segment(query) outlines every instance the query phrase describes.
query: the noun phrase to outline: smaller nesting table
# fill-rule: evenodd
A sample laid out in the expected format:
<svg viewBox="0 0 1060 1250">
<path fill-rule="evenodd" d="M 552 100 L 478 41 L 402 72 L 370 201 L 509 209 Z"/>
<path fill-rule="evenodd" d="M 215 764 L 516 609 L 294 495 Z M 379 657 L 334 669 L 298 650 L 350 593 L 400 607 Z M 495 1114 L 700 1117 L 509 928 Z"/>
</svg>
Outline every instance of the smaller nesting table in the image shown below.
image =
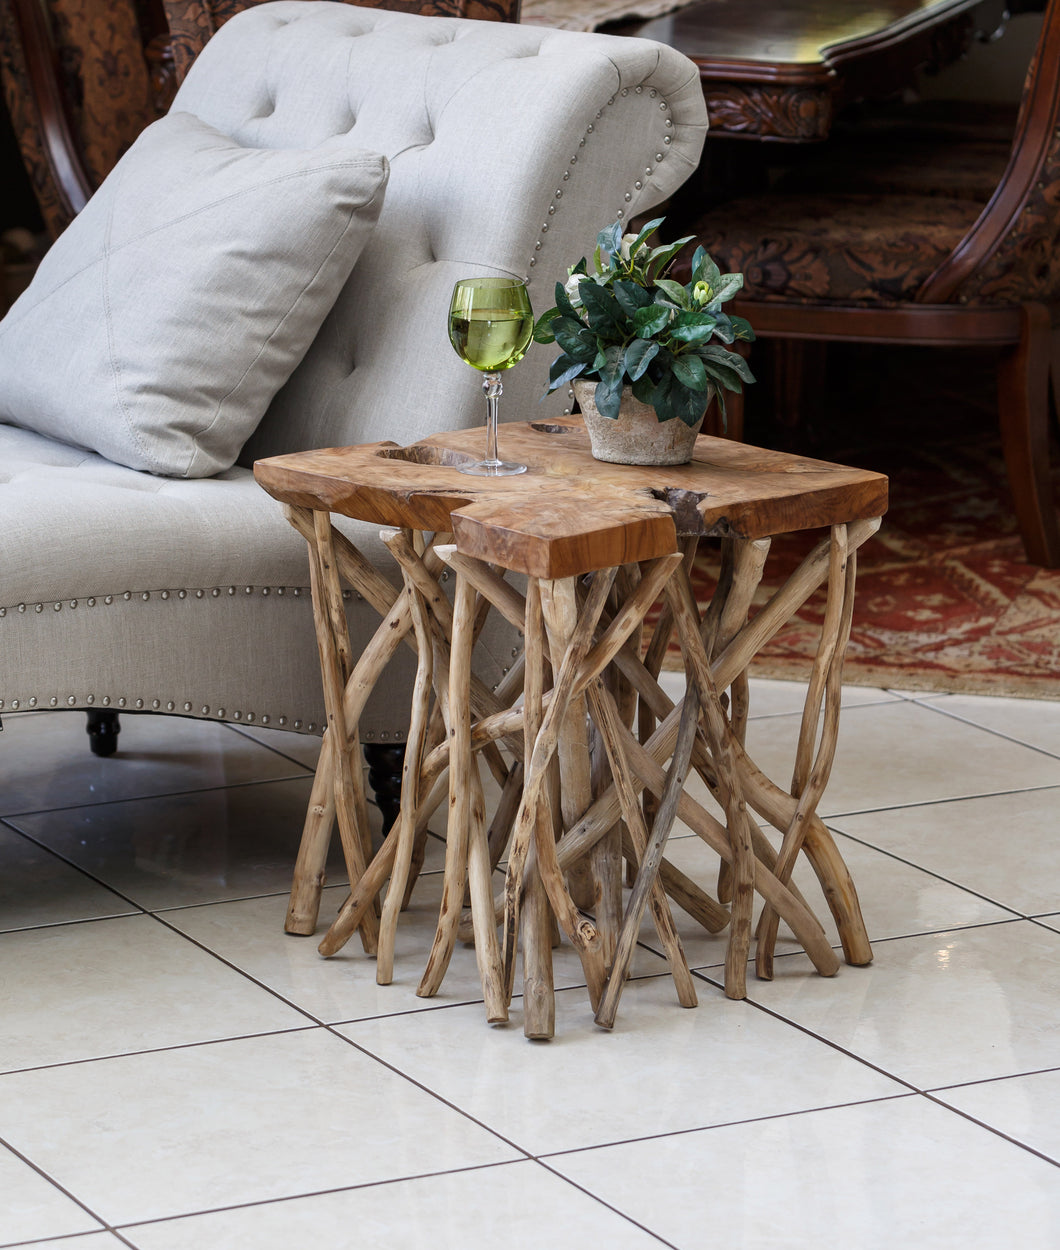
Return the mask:
<svg viewBox="0 0 1060 1250">
<path fill-rule="evenodd" d="M 752 937 L 757 975 L 771 977 L 778 924 L 783 919 L 822 975 L 834 975 L 840 961 L 790 875 L 800 852 L 808 857 L 823 887 L 848 963 L 865 964 L 873 958 L 853 882 L 818 811 L 837 743 L 843 654 L 851 625 L 857 548 L 874 532 L 887 505 L 884 476 L 701 435 L 691 465 L 662 468 L 615 466 L 593 460 L 581 418 L 503 426 L 504 453 L 530 465 L 525 475 L 495 479 L 462 475 L 456 465 L 478 458 L 481 430 L 439 434 L 405 449 L 389 443 L 298 453 L 257 462 L 254 473 L 309 544 L 315 619 L 328 722 L 293 885 L 288 930 L 312 932 L 328 839 L 337 816 L 352 890 L 319 948 L 331 955 L 355 932 L 377 960 L 377 981 L 392 980 L 396 920 L 415 882 L 428 818 L 448 796 L 445 876 L 438 922 L 417 993 L 429 997 L 439 989 L 458 937 L 473 938 L 488 1020 L 507 1020 L 521 944 L 525 1033 L 542 1039 L 553 1033 L 552 947 L 560 932 L 579 954 L 596 1023 L 612 1027 L 644 914 L 650 913 L 669 961 L 680 1004 L 694 1007 L 697 997 L 670 908 L 675 903 L 714 933 L 729 927 L 724 992 L 742 998 Z M 768 778 L 746 751 L 748 667 L 759 650 L 823 583 L 827 600 L 789 784 Z M 389 659 L 403 643 L 415 647 L 417 663 L 398 822 L 373 856 L 358 756 L 358 716 Z M 524 635 L 522 655 L 495 691 L 474 675 L 474 645 L 489 612 L 499 612 Z M 825 532 L 815 548 L 753 617 L 749 612 L 774 535 L 819 527 Z M 665 859 L 666 840 L 677 817 L 696 833 L 720 868 L 716 898 Z M 377 523 L 402 575 L 400 592 L 331 524 L 332 513 Z M 343 580 L 377 608 L 383 620 L 359 658 L 351 654 L 342 597 Z M 700 612 L 688 576 L 702 537 L 721 539 L 722 575 L 712 602 Z M 666 647 L 676 635 L 684 662 L 688 692 L 676 707 L 657 683 Z M 688 771 L 695 768 L 725 815 L 721 820 L 684 791 Z M 479 769 L 485 764 L 502 787 L 496 812 L 487 820 Z M 455 574 L 452 601 L 439 582 L 446 566 Z M 778 847 L 762 832 L 753 812 L 780 833 Z M 756 892 L 764 904 L 754 934 L 751 915 Z M 506 856 L 503 888 L 494 889 L 495 868 Z M 650 631 L 644 621 L 661 600 L 661 613 Z"/>
</svg>

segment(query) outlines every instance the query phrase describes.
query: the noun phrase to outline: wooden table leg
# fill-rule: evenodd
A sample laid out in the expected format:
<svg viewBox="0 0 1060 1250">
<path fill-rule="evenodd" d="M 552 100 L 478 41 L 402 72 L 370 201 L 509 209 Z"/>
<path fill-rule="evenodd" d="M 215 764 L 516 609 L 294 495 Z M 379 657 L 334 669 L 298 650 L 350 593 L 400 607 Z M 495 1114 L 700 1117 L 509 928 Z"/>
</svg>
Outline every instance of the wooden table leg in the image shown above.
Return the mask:
<svg viewBox="0 0 1060 1250">
<path fill-rule="evenodd" d="M 406 574 L 405 582 L 417 645 L 418 659 L 412 699 L 410 722 L 403 765 L 400 808 L 396 825 L 388 835 L 395 843 L 390 879 L 381 918 L 376 974 L 377 984 L 389 984 L 393 977 L 394 951 L 398 918 L 405 896 L 412 861 L 416 832 L 416 822 L 421 800 L 421 766 L 430 713 L 430 699 L 433 681 L 433 651 L 425 601 Z"/>
<path fill-rule="evenodd" d="M 333 744 L 330 753 L 332 784 L 336 813 L 351 886 L 362 877 L 370 854 L 367 809 L 356 724 L 349 726 L 346 721 L 344 703 L 345 686 L 352 668 L 345 612 L 334 559 L 330 515 L 317 511 L 313 514 L 314 542 L 310 545 L 313 606 L 329 731 Z M 365 951 L 374 954 L 378 938 L 378 923 L 373 909 L 364 913 L 359 926 Z M 357 758 L 356 766 L 350 759 L 355 753 Z"/>
<path fill-rule="evenodd" d="M 544 1041 L 554 1035 L 555 1007 L 552 953 L 552 918 L 547 895 L 537 865 L 534 838 L 549 836 L 552 825 L 552 805 L 543 791 L 534 824 L 524 822 L 519 837 L 511 840 L 505 886 L 504 927 L 504 966 L 506 995 L 511 1000 L 518 929 L 522 930 L 524 986 L 524 1036 Z M 531 578 L 526 597 L 524 699 L 524 747 L 526 760 L 530 760 L 543 717 L 542 704 L 544 689 L 546 643 L 539 580 Z"/>
<path fill-rule="evenodd" d="M 851 626 L 856 554 L 848 551 L 846 525 L 838 525 L 832 528 L 827 600 L 818 649 L 808 685 L 790 793 L 798 800 L 782 841 L 774 871 L 780 881 L 789 881 L 799 851 L 804 847 L 808 818 L 814 815 L 829 778 L 838 739 L 843 660 Z M 774 910 L 766 905 L 759 920 L 756 951 L 756 971 L 760 978 L 771 980 L 779 920 Z M 822 700 L 826 703 L 816 752 Z"/>
<path fill-rule="evenodd" d="M 652 835 L 648 837 L 632 778 L 622 747 L 621 720 L 616 706 L 598 678 L 590 690 L 590 701 L 606 745 L 621 805 L 638 858 L 638 872 L 625 913 L 605 991 L 595 1017 L 596 1023 L 606 1028 L 613 1027 L 619 1001 L 629 970 L 645 907 L 650 899 L 657 930 L 667 953 L 681 1006 L 693 1007 L 698 1003 L 693 980 L 663 891 L 657 880 L 665 844 L 676 814 L 677 798 L 684 785 L 695 733 L 696 712 L 694 695 L 688 706 L 687 722 L 679 733 L 666 790 L 656 814 Z"/>
<path fill-rule="evenodd" d="M 732 998 L 746 997 L 746 965 L 750 947 L 756 866 L 750 823 L 752 819 L 747 811 L 733 753 L 731 735 L 700 631 L 694 597 L 686 572 L 679 570 L 666 588 L 677 625 L 690 686 L 702 711 L 711 755 L 716 771 L 716 781 L 726 814 L 726 830 L 731 849 L 732 887 L 731 916 L 725 968 L 725 993 Z"/>
<path fill-rule="evenodd" d="M 592 802 L 591 749 L 585 695 L 572 695 L 560 729 L 557 752 L 560 780 L 560 811 L 563 827 L 571 825 Z M 603 904 L 611 884 L 593 870 L 598 867 L 608 874 L 618 874 L 620 869 L 614 858 L 605 852 L 613 846 L 613 839 L 604 837 L 582 863 L 573 866 L 568 873 L 567 889 L 579 908 L 594 914 L 603 962 L 608 966 L 613 956 L 616 931 L 608 926 L 613 911 Z M 544 580 L 540 583 L 544 621 L 554 668 L 557 672 L 578 623 L 578 602 L 574 579 Z"/>
<path fill-rule="evenodd" d="M 322 889 L 325 881 L 325 869 L 335 817 L 334 795 L 331 783 L 332 765 L 330 732 L 325 730 L 293 875 L 285 926 L 286 933 L 308 936 L 315 932 L 318 920 Z"/>
<path fill-rule="evenodd" d="M 540 806 L 544 796 L 551 762 L 559 747 L 581 662 L 587 651 L 614 578 L 613 571 L 597 574 L 584 609 L 571 634 L 555 677 L 550 699 L 526 767 L 523 798 L 513 831 L 513 845 L 519 846 L 533 832 L 538 866 L 553 912 L 581 959 L 594 1011 L 603 987 L 604 967 L 597 930 L 590 920 L 580 915 L 567 890 L 563 875 L 557 864 L 553 829 L 540 820 Z M 549 610 L 542 594 L 542 616 Z"/>
</svg>

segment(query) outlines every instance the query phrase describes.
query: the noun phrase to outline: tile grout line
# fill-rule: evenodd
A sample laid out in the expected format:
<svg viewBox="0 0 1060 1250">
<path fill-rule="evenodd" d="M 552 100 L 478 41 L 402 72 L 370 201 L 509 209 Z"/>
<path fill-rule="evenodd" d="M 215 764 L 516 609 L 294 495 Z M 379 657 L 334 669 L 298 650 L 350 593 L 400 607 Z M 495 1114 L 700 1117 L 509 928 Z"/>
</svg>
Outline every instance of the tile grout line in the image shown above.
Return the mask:
<svg viewBox="0 0 1060 1250">
<path fill-rule="evenodd" d="M 898 1093 L 834 1104 L 827 1104 L 774 1113 L 770 1113 L 698 1126 L 653 1133 L 596 1144 L 548 1152 L 538 1157 L 538 1161 L 558 1158 L 595 1151 L 671 1138 L 711 1132 L 715 1130 L 758 1124 L 816 1114 L 915 1098 L 920 1091 L 909 1090 Z"/>
<path fill-rule="evenodd" d="M 907 1079 L 887 1070 L 805 1026 L 780 1014 L 775 1010 L 749 998 L 742 1001 L 779 1021 L 795 1028 L 844 1055 L 892 1080 L 906 1086 L 910 1092 L 924 1098 L 999 1137 L 1022 1150 L 1060 1168 L 1060 1162 L 1029 1145 L 1018 1140 L 935 1097 L 930 1089 L 920 1087 Z M 1019 1076 L 1034 1074 L 1014 1073 L 1007 1076 L 987 1079 L 1012 1079 Z M 720 987 L 720 983 L 704 976 L 703 978 Z M 984 1083 L 972 1081 L 964 1084 L 973 1085 Z M 889 1101 L 889 1099 L 880 1099 L 872 1101 Z M 703 974 L 694 972 L 698 977 Z"/>
<path fill-rule="evenodd" d="M 65 1234 L 57 1240 L 71 1239 L 108 1232 L 118 1236 L 124 1245 L 130 1245 L 117 1229 L 60 1182 L 51 1176 L 22 1152 L 12 1145 L 4 1136 L 0 1134 L 0 1144 L 51 1186 L 60 1192 L 90 1217 L 103 1226 L 98 1229 L 90 1229 L 79 1233 Z M 28 1246 L 58 1239 L 48 1236 L 24 1241 L 0 1244 L 0 1250 L 15 1250 L 22 1246 Z M 132 1250 L 138 1249 L 133 1245 Z"/>
<path fill-rule="evenodd" d="M 313 781 L 313 771 L 302 765 L 296 765 L 305 771 L 287 776 L 269 777 L 229 782 L 222 785 L 206 785 L 177 790 L 170 790 L 139 795 L 132 795 L 101 799 L 95 802 L 63 804 L 53 807 L 35 808 L 0 814 L 0 820 L 21 834 L 25 832 L 10 822 L 24 817 L 49 815 L 85 809 L 95 809 L 110 806 L 115 806 L 223 792 L 229 790 L 280 784 L 288 784 L 294 781 Z"/>
<path fill-rule="evenodd" d="M 381 1180 L 280 1196 L 273 1198 L 208 1208 L 124 1224 L 111 1231 L 133 1234 L 139 1228 L 162 1225 L 213 1214 L 253 1209 L 337 1194 L 351 1193 L 453 1175 L 491 1171 L 514 1166 L 539 1165 L 544 1170 L 633 1225 L 641 1229 L 672 1250 L 679 1250 L 659 1235 L 597 1196 L 556 1171 L 540 1158 L 528 1155 L 524 1158 L 452 1168 L 389 1178 Z"/>
<path fill-rule="evenodd" d="M 948 711 L 943 707 L 924 704 L 925 707 L 958 723 L 973 727 L 1000 739 L 1036 752 L 1042 755 L 1046 758 L 1060 762 L 1060 755 L 1048 749 L 1012 736 L 1007 733 L 979 723 L 955 711 Z"/>
</svg>

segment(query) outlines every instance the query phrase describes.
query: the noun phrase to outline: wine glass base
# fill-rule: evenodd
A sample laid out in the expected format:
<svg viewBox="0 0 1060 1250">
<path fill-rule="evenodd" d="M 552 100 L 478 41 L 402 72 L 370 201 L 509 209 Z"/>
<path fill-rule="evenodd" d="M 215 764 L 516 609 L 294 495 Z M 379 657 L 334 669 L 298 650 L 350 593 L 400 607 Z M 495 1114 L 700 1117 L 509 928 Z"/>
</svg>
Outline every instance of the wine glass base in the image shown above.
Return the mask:
<svg viewBox="0 0 1060 1250">
<path fill-rule="evenodd" d="M 483 461 L 467 465 L 459 466 L 459 471 L 470 475 L 483 476 L 506 476 L 519 474 L 527 471 L 527 466 L 521 463 L 498 461 Z"/>
</svg>

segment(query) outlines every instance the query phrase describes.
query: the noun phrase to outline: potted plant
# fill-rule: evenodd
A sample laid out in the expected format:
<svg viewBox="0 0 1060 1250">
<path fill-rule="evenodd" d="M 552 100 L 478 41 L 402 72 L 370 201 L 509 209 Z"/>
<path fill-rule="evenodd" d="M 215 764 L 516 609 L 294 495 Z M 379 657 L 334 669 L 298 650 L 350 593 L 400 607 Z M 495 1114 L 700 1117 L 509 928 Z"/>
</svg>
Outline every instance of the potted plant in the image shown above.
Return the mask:
<svg viewBox="0 0 1060 1250">
<path fill-rule="evenodd" d="M 548 392 L 572 383 L 597 459 L 618 463 L 677 464 L 690 461 L 696 437 L 711 399 L 716 396 L 724 417 L 724 390 L 739 392 L 754 378 L 744 359 L 727 345 L 755 339 L 750 323 L 721 309 L 743 286 L 743 274 L 723 274 L 701 246 L 694 253 L 691 279 L 686 285 L 665 276 L 678 252 L 693 239 L 689 236 L 667 245 L 651 246 L 648 241 L 665 219 L 649 221 L 638 234 L 622 234 L 620 221 L 599 232 L 592 273 L 584 258 L 571 268 L 567 284 L 556 283 L 556 305 L 543 314 L 535 325 L 534 338 L 539 343 L 557 343 L 562 352 L 551 365 Z"/>
</svg>

